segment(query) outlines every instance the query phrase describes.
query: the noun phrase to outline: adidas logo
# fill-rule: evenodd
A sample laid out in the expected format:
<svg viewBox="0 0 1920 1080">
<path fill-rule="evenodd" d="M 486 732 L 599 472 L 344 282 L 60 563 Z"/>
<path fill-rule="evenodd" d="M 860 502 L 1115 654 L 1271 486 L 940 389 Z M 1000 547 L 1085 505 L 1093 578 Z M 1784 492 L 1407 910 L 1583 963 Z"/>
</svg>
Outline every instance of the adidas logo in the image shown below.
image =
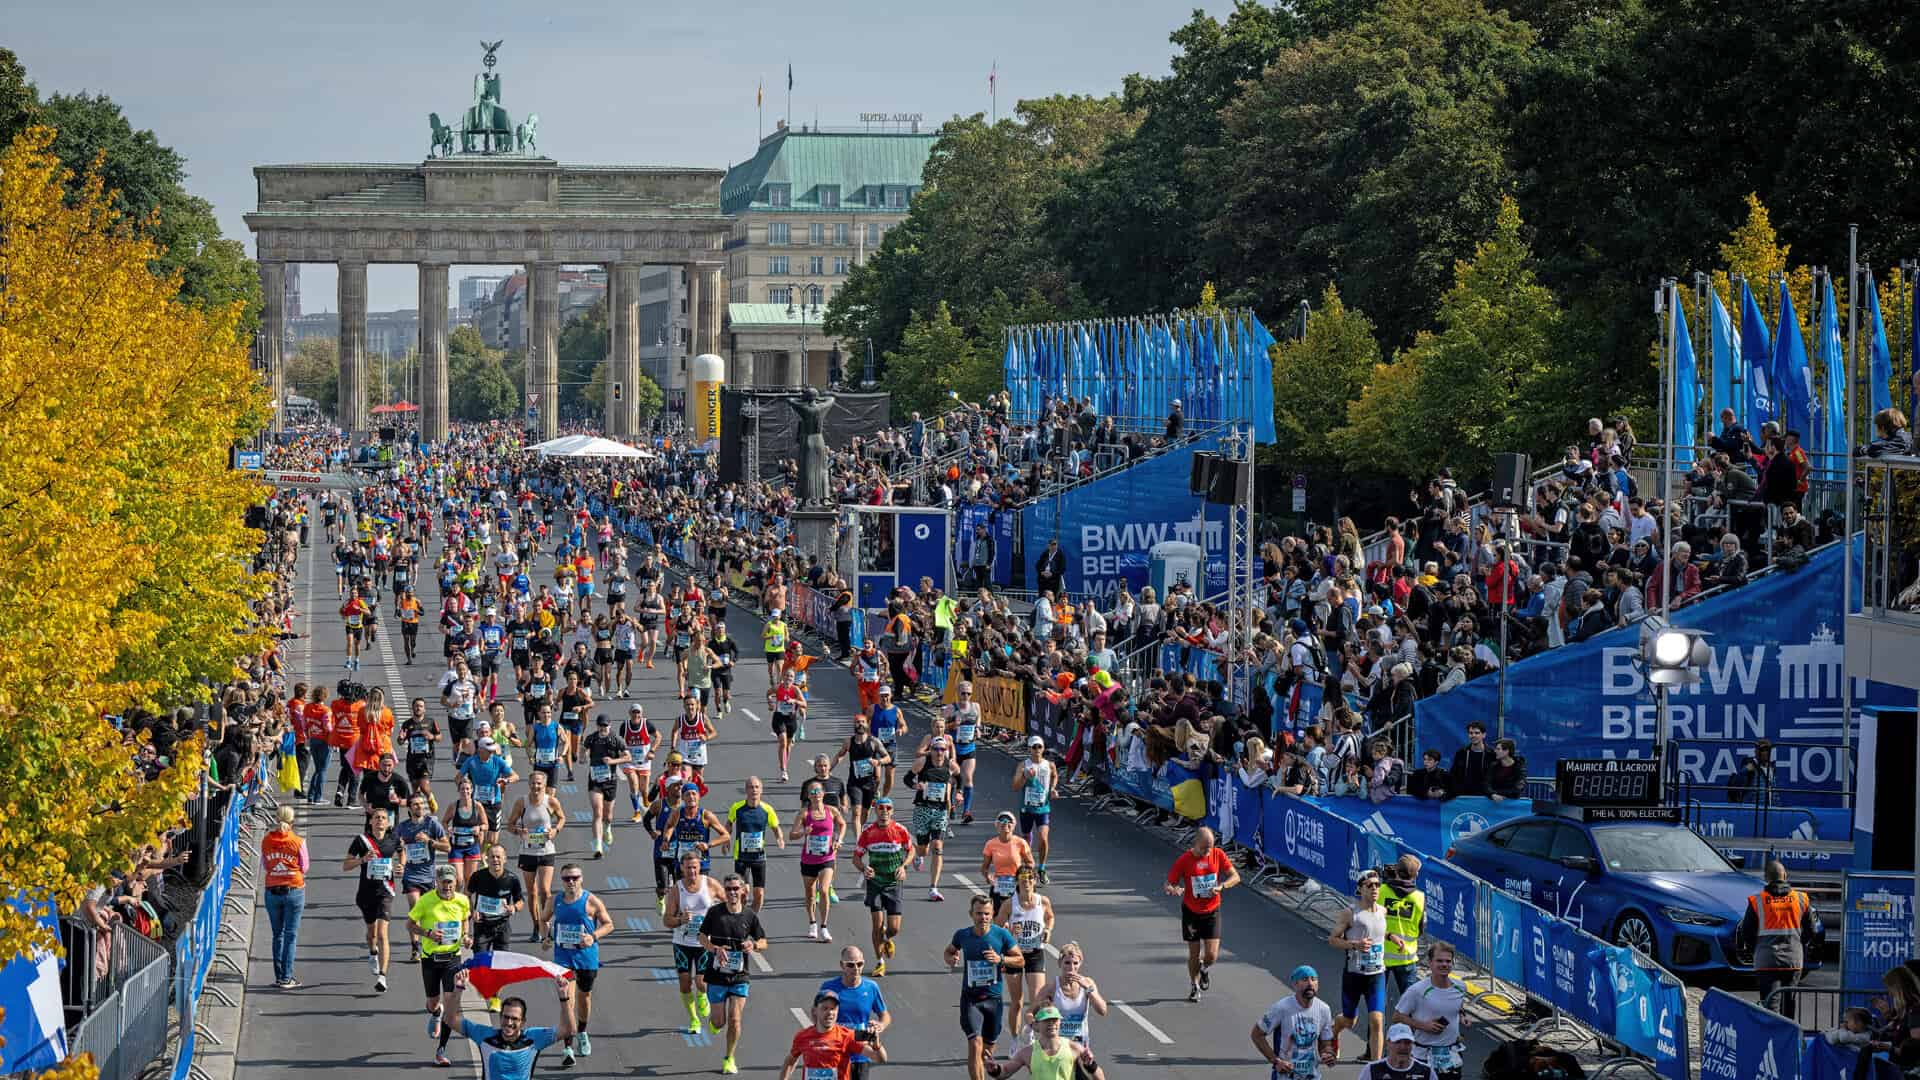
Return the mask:
<svg viewBox="0 0 1920 1080">
<path fill-rule="evenodd" d="M 1361 822 L 1361 827 L 1366 831 L 1378 835 L 1391 837 L 1396 835 L 1395 830 L 1380 811 L 1376 811 Z"/>
<path fill-rule="evenodd" d="M 1817 833 L 1811 821 L 1802 821 L 1795 826 L 1790 835 L 1791 839 L 1804 841 L 1817 839 Z"/>
<path fill-rule="evenodd" d="M 1776 1060 L 1774 1044 L 1770 1041 L 1766 1046 L 1762 1059 L 1759 1065 L 1756 1080 L 1780 1080 Z"/>
</svg>

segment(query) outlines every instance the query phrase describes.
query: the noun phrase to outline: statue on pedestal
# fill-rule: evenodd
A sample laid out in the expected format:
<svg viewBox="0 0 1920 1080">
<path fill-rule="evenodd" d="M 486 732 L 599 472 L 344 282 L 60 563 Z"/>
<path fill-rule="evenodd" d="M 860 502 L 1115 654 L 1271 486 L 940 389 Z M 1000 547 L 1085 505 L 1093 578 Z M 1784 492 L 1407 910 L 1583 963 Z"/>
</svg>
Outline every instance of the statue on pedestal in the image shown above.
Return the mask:
<svg viewBox="0 0 1920 1080">
<path fill-rule="evenodd" d="M 829 450 L 824 436 L 824 422 L 836 399 L 831 395 L 824 395 L 810 385 L 798 397 L 787 400 L 797 417 L 798 474 L 796 484 L 796 494 L 801 504 L 807 506 L 819 506 L 830 504 Z"/>
</svg>

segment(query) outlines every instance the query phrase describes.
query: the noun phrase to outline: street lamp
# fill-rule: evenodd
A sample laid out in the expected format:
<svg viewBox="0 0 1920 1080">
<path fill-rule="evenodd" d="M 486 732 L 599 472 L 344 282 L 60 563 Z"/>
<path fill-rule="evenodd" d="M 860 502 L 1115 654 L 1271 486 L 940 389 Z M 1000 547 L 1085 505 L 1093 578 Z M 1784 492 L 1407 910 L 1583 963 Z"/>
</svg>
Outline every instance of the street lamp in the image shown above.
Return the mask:
<svg viewBox="0 0 1920 1080">
<path fill-rule="evenodd" d="M 805 385 L 807 380 L 807 350 L 810 320 L 819 318 L 820 307 L 815 293 L 809 288 L 806 301 L 799 303 L 796 308 L 795 292 L 803 286 L 789 284 L 786 314 L 791 319 L 798 313 L 801 321 L 801 340 L 799 370 L 799 378 L 790 381 L 795 385 Z"/>
<path fill-rule="evenodd" d="M 1695 628 L 1673 626 L 1664 615 L 1649 615 L 1642 623 L 1639 660 L 1655 696 L 1657 713 L 1655 757 L 1664 758 L 1670 731 L 1669 695 L 1672 687 L 1697 685 L 1701 680 L 1701 673 L 1710 660 L 1711 648 L 1706 639 L 1712 634 Z"/>
</svg>

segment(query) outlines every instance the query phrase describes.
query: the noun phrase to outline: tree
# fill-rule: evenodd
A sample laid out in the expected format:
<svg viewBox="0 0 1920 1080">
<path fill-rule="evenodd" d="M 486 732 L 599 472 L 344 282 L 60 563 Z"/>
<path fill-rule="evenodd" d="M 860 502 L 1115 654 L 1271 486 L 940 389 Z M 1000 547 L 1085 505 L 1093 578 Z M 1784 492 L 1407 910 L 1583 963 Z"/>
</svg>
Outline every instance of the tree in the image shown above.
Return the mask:
<svg viewBox="0 0 1920 1080">
<path fill-rule="evenodd" d="M 1204 183 L 1207 253 L 1235 303 L 1306 297 L 1312 284 L 1336 273 L 1347 297 L 1379 319 L 1383 340 L 1402 345 L 1428 320 L 1457 260 L 1468 254 L 1490 225 L 1511 177 L 1501 116 L 1509 82 L 1524 65 L 1534 37 L 1529 27 L 1486 9 L 1479 0 L 1386 0 L 1355 25 L 1285 48 L 1258 79 L 1220 113 L 1225 135 L 1218 147 L 1193 155 L 1189 163 Z"/>
<path fill-rule="evenodd" d="M 1304 336 L 1297 340 L 1284 340 L 1272 346 L 1276 441 L 1274 452 L 1284 459 L 1324 463 L 1336 455 L 1326 436 L 1347 423 L 1349 405 L 1357 399 L 1380 362 L 1380 350 L 1373 333 L 1373 324 L 1363 313 L 1346 307 L 1336 286 L 1329 284 L 1322 296 L 1320 308 L 1309 315 Z"/>
<path fill-rule="evenodd" d="M 956 323 L 946 302 L 937 303 L 928 317 L 915 315 L 907 328 L 901 348 L 886 355 L 881 382 L 891 395 L 891 405 L 896 418 L 904 419 L 914 411 L 928 416 L 951 407 L 950 391 L 967 400 L 978 401 L 997 386 L 1000 375 L 997 355 L 976 348 Z"/>
<path fill-rule="evenodd" d="M 266 584 L 248 571 L 260 534 L 243 526 L 244 511 L 263 496 L 257 481 L 227 467 L 228 446 L 252 437 L 266 422 L 267 396 L 250 368 L 238 305 L 213 308 L 181 301 L 175 283 L 149 272 L 157 247 L 118 215 L 98 175 L 76 183 L 52 153 L 54 131 L 33 126 L 0 157 L 0 355 L 0 443 L 9 449 L 0 459 L 0 821 L 0 877 L 14 894 L 72 911 L 86 891 L 126 868 L 133 852 L 183 820 L 182 806 L 204 771 L 198 743 L 178 747 L 174 765 L 146 784 L 131 772 L 119 733 L 102 717 L 204 696 L 198 680 L 230 678 L 236 656 L 266 644 L 259 632 L 237 633 Z M 0 951 L 7 958 L 56 944 L 26 914 L 0 904 Z"/>
<path fill-rule="evenodd" d="M 10 145 L 15 137 L 38 119 L 39 110 L 38 93 L 15 54 L 4 47 L 0 47 L 0 145 Z"/>
<path fill-rule="evenodd" d="M 562 327 L 558 341 L 558 376 L 561 411 L 597 415 L 604 409 L 604 382 L 598 390 L 589 385 L 593 372 L 607 359 L 610 344 L 607 300 L 601 298 L 576 315 Z"/>
<path fill-rule="evenodd" d="M 338 415 L 339 376 L 337 340 L 311 338 L 296 342 L 291 356 L 285 360 L 287 383 L 291 391 L 313 399 L 321 412 L 328 415 Z"/>
<path fill-rule="evenodd" d="M 631 396 L 638 413 L 639 420 L 643 423 L 660 413 L 664 406 L 664 395 L 656 382 L 646 373 L 640 372 L 636 383 L 623 388 L 624 393 Z M 606 401 L 608 364 L 603 361 L 594 367 L 583 389 L 582 400 L 585 406 L 600 411 L 595 415 L 604 415 Z"/>
</svg>

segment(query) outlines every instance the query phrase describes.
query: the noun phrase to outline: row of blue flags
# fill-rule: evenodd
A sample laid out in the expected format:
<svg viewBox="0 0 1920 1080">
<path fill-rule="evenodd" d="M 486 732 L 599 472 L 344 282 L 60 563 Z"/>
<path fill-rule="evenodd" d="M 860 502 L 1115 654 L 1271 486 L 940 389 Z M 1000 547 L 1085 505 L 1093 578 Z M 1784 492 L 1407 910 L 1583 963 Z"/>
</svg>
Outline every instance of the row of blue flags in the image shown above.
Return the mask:
<svg viewBox="0 0 1920 1080">
<path fill-rule="evenodd" d="M 1749 287 L 1741 283 L 1738 326 L 1715 290 L 1709 289 L 1709 354 L 1712 366 L 1710 430 L 1717 431 L 1721 410 L 1731 408 L 1757 440 L 1760 427 L 1769 421 L 1801 434 L 1801 441 L 1821 473 L 1838 473 L 1832 464 L 1848 451 L 1845 411 L 1847 357 L 1838 322 L 1838 306 L 1831 277 L 1825 277 L 1814 353 L 1825 374 L 1819 384 L 1800 330 L 1792 295 L 1784 280 L 1779 285 L 1778 317 L 1771 331 Z M 1671 312 L 1677 372 L 1675 440 L 1682 465 L 1691 465 L 1701 388 L 1684 312 L 1676 301 Z M 1871 272 L 1863 280 L 1867 306 L 1871 414 L 1892 406 L 1892 358 Z M 1920 356 L 1920 290 L 1916 290 L 1913 348 Z M 1920 388 L 1916 388 L 1912 407 L 1920 411 Z"/>
<path fill-rule="evenodd" d="M 1066 398 L 1090 398 L 1102 416 L 1155 419 L 1166 416 L 1177 399 L 1189 424 L 1236 422 L 1250 424 L 1259 443 L 1274 441 L 1272 369 L 1268 350 L 1275 340 L 1251 312 L 1183 315 L 1013 327 L 1007 332 L 1004 369 L 1015 421 L 1031 423 L 1044 403 Z"/>
</svg>

